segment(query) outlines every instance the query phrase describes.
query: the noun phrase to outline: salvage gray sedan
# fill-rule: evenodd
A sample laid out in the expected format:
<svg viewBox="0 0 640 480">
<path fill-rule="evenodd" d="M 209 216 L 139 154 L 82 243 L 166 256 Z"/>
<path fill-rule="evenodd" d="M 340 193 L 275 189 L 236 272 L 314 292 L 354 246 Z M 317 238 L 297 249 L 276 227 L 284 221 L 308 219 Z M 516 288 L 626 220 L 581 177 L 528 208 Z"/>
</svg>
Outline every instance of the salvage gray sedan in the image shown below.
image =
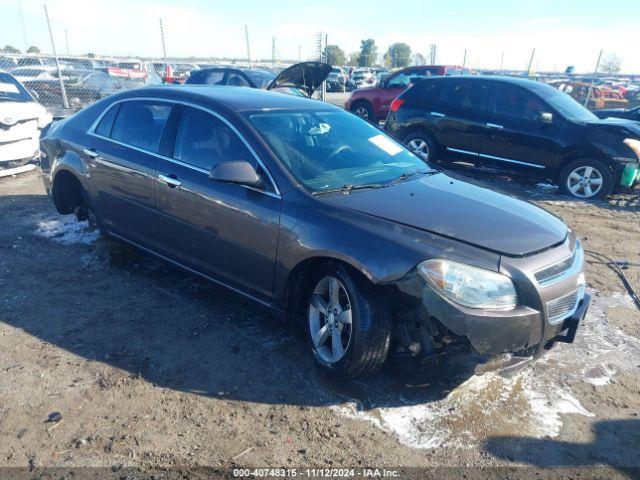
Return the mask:
<svg viewBox="0 0 640 480">
<path fill-rule="evenodd" d="M 258 90 L 229 87 L 182 87 L 150 88 L 124 92 L 98 102 L 66 120 L 56 123 L 42 140 L 42 170 L 45 184 L 59 212 L 90 220 L 107 236 L 120 239 L 235 291 L 306 326 L 310 350 L 322 368 L 350 378 L 377 370 L 390 353 L 427 357 L 439 354 L 454 345 L 465 345 L 484 355 L 506 352 L 540 352 L 557 341 L 571 342 L 591 300 L 585 292 L 584 261 L 580 243 L 562 221 L 537 207 L 440 172 L 369 123 L 337 107 L 317 101 Z"/>
</svg>

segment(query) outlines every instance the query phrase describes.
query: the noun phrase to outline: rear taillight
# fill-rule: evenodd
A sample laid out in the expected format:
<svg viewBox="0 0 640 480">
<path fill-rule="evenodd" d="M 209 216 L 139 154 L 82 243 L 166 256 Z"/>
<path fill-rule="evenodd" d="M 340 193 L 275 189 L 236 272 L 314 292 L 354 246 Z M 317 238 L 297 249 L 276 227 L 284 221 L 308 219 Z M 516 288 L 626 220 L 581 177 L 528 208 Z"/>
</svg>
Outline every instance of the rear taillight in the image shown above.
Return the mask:
<svg viewBox="0 0 640 480">
<path fill-rule="evenodd" d="M 391 112 L 396 112 L 405 102 L 405 100 L 398 98 L 396 98 L 391 102 L 390 109 Z"/>
</svg>

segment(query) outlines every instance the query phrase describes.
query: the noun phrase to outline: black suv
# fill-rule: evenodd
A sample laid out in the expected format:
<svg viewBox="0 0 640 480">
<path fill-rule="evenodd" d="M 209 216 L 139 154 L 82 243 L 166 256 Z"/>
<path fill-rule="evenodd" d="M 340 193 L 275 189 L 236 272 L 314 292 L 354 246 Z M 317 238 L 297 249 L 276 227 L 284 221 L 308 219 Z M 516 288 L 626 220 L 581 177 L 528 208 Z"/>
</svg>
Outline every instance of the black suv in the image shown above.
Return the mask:
<svg viewBox="0 0 640 480">
<path fill-rule="evenodd" d="M 546 84 L 528 80 L 502 77 L 441 77 L 419 81 L 392 102 L 385 129 L 408 146 L 416 153 L 429 160 L 462 161 L 519 174 L 534 175 L 557 183 L 563 192 L 579 198 L 593 198 L 607 196 L 617 186 L 633 187 L 640 179 L 639 165 L 640 153 L 640 123 L 621 119 L 600 119 L 566 94 Z"/>
</svg>

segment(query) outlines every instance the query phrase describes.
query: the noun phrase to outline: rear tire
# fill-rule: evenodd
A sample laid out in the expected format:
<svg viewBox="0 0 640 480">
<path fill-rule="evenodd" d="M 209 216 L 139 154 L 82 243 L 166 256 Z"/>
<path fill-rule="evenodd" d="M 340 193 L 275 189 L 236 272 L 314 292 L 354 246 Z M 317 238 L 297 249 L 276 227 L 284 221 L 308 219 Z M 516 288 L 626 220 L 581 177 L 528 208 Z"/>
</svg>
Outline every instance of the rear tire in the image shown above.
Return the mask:
<svg viewBox="0 0 640 480">
<path fill-rule="evenodd" d="M 307 331 L 309 344 L 317 364 L 324 370 L 334 375 L 350 378 L 370 374 L 378 370 L 386 359 L 389 350 L 392 320 L 388 306 L 383 296 L 370 282 L 360 275 L 349 272 L 345 266 L 338 264 L 328 264 L 320 269 L 310 283 L 311 287 L 307 295 Z"/>
<path fill-rule="evenodd" d="M 368 102 L 364 101 L 358 101 L 353 104 L 350 111 L 370 122 L 375 123 L 374 114 L 372 106 Z"/>
<path fill-rule="evenodd" d="M 428 161 L 433 162 L 437 159 L 437 155 L 435 143 L 428 134 L 421 132 L 415 132 L 406 136 L 402 141 L 410 150 L 421 158 Z"/>
<path fill-rule="evenodd" d="M 565 166 L 559 174 L 558 181 L 561 192 L 572 197 L 586 200 L 590 199 L 603 198 L 610 194 L 613 189 L 614 180 L 610 169 L 600 161 L 588 159 L 580 159 L 571 162 Z"/>
</svg>

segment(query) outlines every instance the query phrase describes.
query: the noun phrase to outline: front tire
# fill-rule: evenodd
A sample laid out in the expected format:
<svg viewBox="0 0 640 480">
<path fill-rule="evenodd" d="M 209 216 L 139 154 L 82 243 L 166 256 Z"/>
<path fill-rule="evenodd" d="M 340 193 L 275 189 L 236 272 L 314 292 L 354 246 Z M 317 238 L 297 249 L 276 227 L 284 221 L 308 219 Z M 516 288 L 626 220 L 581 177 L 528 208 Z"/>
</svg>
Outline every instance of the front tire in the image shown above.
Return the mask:
<svg viewBox="0 0 640 480">
<path fill-rule="evenodd" d="M 389 348 L 391 332 L 391 316 L 385 299 L 368 280 L 358 275 L 350 273 L 344 266 L 334 264 L 322 268 L 311 283 L 312 287 L 307 295 L 307 332 L 310 346 L 317 364 L 328 373 L 350 378 L 372 373 L 378 370 L 386 359 Z"/>
<path fill-rule="evenodd" d="M 581 199 L 592 199 L 605 197 L 611 193 L 614 181 L 613 176 L 609 168 L 600 161 L 588 159 L 579 159 L 571 162 L 564 167 L 559 176 L 559 183 L 561 191 L 565 194 Z"/>
</svg>

